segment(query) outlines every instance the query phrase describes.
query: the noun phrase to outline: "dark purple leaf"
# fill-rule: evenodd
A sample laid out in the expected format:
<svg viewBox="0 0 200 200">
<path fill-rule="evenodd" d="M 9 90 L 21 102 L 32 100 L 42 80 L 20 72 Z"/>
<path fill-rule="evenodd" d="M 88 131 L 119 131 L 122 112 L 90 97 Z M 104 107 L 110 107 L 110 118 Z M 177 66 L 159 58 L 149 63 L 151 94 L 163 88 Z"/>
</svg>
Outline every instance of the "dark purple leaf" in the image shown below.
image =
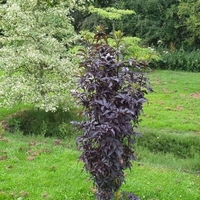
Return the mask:
<svg viewBox="0 0 200 200">
<path fill-rule="evenodd" d="M 139 117 L 142 111 L 143 105 L 146 101 L 145 95 L 152 90 L 143 71 L 146 67 L 146 63 L 133 59 L 125 61 L 121 52 L 108 45 L 98 44 L 99 43 L 90 45 L 87 49 L 79 51 L 84 60 L 80 63 L 80 67 L 83 67 L 85 72 L 79 79 L 77 90 L 72 94 L 80 101 L 78 101 L 84 108 L 83 114 L 87 120 L 83 122 L 71 122 L 83 130 L 83 134 L 77 138 L 77 146 L 82 152 L 80 158 L 84 163 L 84 167 L 91 175 L 97 188 L 97 199 L 114 199 L 114 192 L 118 190 L 124 181 L 124 170 L 132 166 L 131 161 L 135 160 L 133 148 L 134 139 L 138 134 L 135 129 L 139 121 Z"/>
</svg>

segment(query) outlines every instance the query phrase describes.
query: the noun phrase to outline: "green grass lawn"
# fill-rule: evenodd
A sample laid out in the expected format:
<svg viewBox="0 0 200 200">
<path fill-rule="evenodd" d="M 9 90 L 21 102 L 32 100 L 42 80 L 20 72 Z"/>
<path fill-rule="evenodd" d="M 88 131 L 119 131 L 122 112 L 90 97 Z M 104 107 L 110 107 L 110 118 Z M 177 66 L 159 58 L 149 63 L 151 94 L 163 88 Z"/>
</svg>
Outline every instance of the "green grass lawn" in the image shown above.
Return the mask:
<svg viewBox="0 0 200 200">
<path fill-rule="evenodd" d="M 72 141 L 64 140 L 58 140 L 54 138 L 47 138 L 31 136 L 24 136 L 19 133 L 12 134 L 8 133 L 5 133 L 3 138 L 1 138 L 0 143 L 0 200 L 21 199 L 40 200 L 44 199 L 61 200 L 68 199 L 75 200 L 82 199 L 87 200 L 94 199 L 94 195 L 91 190 L 92 186 L 92 182 L 88 178 L 88 174 L 82 170 L 83 163 L 76 161 L 80 153 L 75 150 L 73 146 L 71 146 Z M 149 164 L 135 162 L 131 171 L 126 171 L 126 182 L 120 190 L 133 192 L 144 200 L 200 200 L 200 178 L 198 174 L 187 173 L 177 170 L 160 167 Z"/>
<path fill-rule="evenodd" d="M 165 135 L 166 140 L 166 144 L 163 149 L 169 145 L 168 149 L 170 149 L 170 144 L 167 144 L 168 141 L 173 142 L 176 138 L 180 138 L 179 147 L 184 149 L 184 146 L 187 140 L 189 145 L 192 149 L 194 145 L 192 141 L 195 136 L 199 142 L 200 134 L 200 86 L 200 73 L 195 73 L 175 71 L 155 70 L 148 75 L 154 90 L 154 92 L 147 95 L 148 102 L 144 106 L 144 113 L 141 118 L 142 120 L 138 127 L 144 137 L 154 134 L 155 135 L 154 142 L 159 143 L 160 136 Z M 186 159 L 176 157 L 170 153 L 163 153 L 161 152 L 156 154 L 140 146 L 136 150 L 138 155 L 138 159 L 146 163 L 152 163 L 177 169 L 186 170 L 191 170 L 200 171 L 200 152 L 197 152 L 193 157 Z M 153 141 L 149 141 L 150 144 Z"/>
<path fill-rule="evenodd" d="M 171 71 L 153 71 L 149 76 L 154 92 L 147 95 L 148 103 L 144 107 L 144 115 L 140 124 L 141 128 L 142 127 L 154 128 L 158 130 L 169 130 L 175 132 L 183 131 L 186 132 L 192 131 L 200 133 L 200 86 L 200 74 L 198 73 L 179 72 Z"/>
<path fill-rule="evenodd" d="M 21 200 L 25 199 L 30 200 L 41 200 L 45 199 L 54 200 L 90 200 L 94 199 L 94 195 L 92 191 L 93 186 L 88 174 L 83 170 L 82 172 L 83 163 L 77 161 L 80 154 L 75 147 L 75 137 L 77 134 L 75 131 L 73 136 L 61 140 L 54 138 L 45 138 L 42 136 L 25 136 L 18 132 L 13 133 L 1 132 L 0 135 L 0 200 Z M 200 74 L 196 73 L 165 71 L 153 71 L 149 76 L 155 92 L 147 95 L 149 103 L 144 105 L 144 115 L 141 117 L 142 121 L 139 125 L 139 129 L 142 134 L 156 133 L 159 141 L 159 135 L 168 135 L 173 138 L 179 136 L 181 141 L 189 141 L 191 136 L 200 137 Z M 196 153 L 194 157 L 186 158 L 176 158 L 173 153 L 154 153 L 141 146 L 137 146 L 136 155 L 139 159 L 133 165 L 132 171 L 126 171 L 126 184 L 123 184 L 121 190 L 132 192 L 141 198 L 141 200 L 200 200 L 200 164 L 200 156 Z M 24 109 L 23 104 L 10 110 L 0 109 L 0 119 L 19 110 Z"/>
</svg>

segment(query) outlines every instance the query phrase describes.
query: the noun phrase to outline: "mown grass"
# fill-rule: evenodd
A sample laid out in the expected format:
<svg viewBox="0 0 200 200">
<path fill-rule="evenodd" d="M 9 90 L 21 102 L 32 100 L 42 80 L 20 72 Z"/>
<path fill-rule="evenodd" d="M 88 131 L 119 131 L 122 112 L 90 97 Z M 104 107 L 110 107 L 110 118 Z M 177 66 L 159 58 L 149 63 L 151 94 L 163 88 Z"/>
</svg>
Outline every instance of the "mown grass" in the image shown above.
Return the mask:
<svg viewBox="0 0 200 200">
<path fill-rule="evenodd" d="M 81 153 L 74 149 L 74 146 L 71 146 L 72 141 L 64 140 L 59 140 L 55 138 L 45 138 L 41 136 L 25 136 L 18 132 L 14 134 L 6 133 L 3 136 L 0 141 L 0 175 L 0 200 L 20 199 L 39 200 L 45 199 L 60 200 L 94 199 L 94 195 L 92 191 L 93 186 L 91 181 L 88 178 L 88 174 L 84 171 L 82 171 L 83 163 L 76 161 L 80 154 Z M 144 200 L 172 200 L 176 199 L 189 200 L 198 200 L 200 197 L 200 177 L 196 174 L 191 174 L 176 170 L 161 167 L 155 167 L 154 165 L 135 162 L 132 171 L 126 170 L 126 182 L 120 190 L 133 192 Z"/>
<path fill-rule="evenodd" d="M 139 129 L 142 134 L 142 136 L 139 143 L 144 143 L 141 145 L 137 145 L 138 159 L 144 162 L 152 163 L 177 169 L 187 170 L 200 171 L 200 153 L 198 144 L 200 141 L 200 110 L 198 109 L 200 106 L 200 90 L 198 86 L 200 83 L 200 73 L 192 73 L 176 71 L 163 71 L 156 70 L 149 74 L 151 83 L 154 89 L 154 92 L 147 95 L 148 102 L 144 107 L 144 114 L 141 118 L 142 120 L 139 126 Z M 193 156 L 187 156 L 189 152 L 193 152 L 194 147 L 199 150 L 194 151 Z M 178 153 L 180 156 L 176 156 Z"/>
<path fill-rule="evenodd" d="M 76 161 L 80 153 L 71 148 L 70 142 L 51 138 L 45 138 L 41 136 L 25 136 L 19 133 L 16 133 L 12 135 L 6 133 L 1 141 L 0 156 L 1 160 L 0 165 L 0 199 L 52 199 L 86 199 L 90 196 L 94 195 L 89 191 L 90 184 L 87 180 L 87 176 L 86 173 L 81 173 L 82 163 Z"/>
<path fill-rule="evenodd" d="M 179 72 L 167 71 L 154 71 L 149 75 L 155 92 L 147 96 L 149 103 L 144 106 L 144 114 L 142 117 L 142 121 L 139 126 L 139 130 L 142 134 L 140 140 L 144 143 L 149 141 L 150 146 L 137 143 L 136 150 L 137 161 L 133 163 L 133 167 L 132 171 L 126 171 L 126 182 L 120 190 L 132 192 L 138 196 L 143 200 L 200 200 L 200 155 L 195 145 L 198 143 L 200 136 L 200 111 L 199 86 L 200 81 L 198 73 Z M 44 135 L 24 135 L 19 131 L 14 133 L 0 132 L 0 200 L 23 199 L 38 200 L 42 199 L 65 200 L 94 199 L 93 188 L 92 181 L 88 179 L 89 175 L 83 170 L 82 172 L 83 163 L 77 161 L 80 154 L 76 149 L 75 139 L 78 133 L 69 126 L 69 130 L 65 130 L 67 135 L 62 139 L 44 137 Z M 17 111 L 25 108 L 22 104 L 11 110 L 0 109 L 0 119 Z M 192 155 L 184 157 L 184 146 L 192 145 L 189 151 Z M 170 142 L 170 145 L 166 144 L 158 140 L 165 140 Z M 158 143 L 162 146 L 161 151 L 157 151 Z M 194 145 L 193 136 L 197 140 Z M 73 119 L 77 120 L 76 112 Z M 154 137 L 150 138 L 151 135 L 155 135 Z"/>
<path fill-rule="evenodd" d="M 147 95 L 148 103 L 144 107 L 144 115 L 140 124 L 141 128 L 142 127 L 154 128 L 158 130 L 170 130 L 174 132 L 182 131 L 187 132 L 192 131 L 200 133 L 200 109 L 198 109 L 200 106 L 200 87 L 199 89 L 200 81 L 200 73 L 194 73 L 171 71 L 154 71 L 148 75 L 154 90 L 154 92 Z"/>
</svg>

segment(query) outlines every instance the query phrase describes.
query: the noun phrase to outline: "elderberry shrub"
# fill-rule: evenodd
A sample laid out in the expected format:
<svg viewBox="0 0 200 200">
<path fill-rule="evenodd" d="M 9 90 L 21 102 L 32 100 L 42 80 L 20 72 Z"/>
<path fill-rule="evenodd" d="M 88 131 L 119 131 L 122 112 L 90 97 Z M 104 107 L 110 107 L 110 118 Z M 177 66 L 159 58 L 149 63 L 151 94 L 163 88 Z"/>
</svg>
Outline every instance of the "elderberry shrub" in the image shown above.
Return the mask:
<svg viewBox="0 0 200 200">
<path fill-rule="evenodd" d="M 81 51 L 83 60 L 80 64 L 81 75 L 79 76 L 78 89 L 73 93 L 79 103 L 84 107 L 83 114 L 86 120 L 82 122 L 74 122 L 84 133 L 76 139 L 78 147 L 82 152 L 80 158 L 84 163 L 85 170 L 89 172 L 97 190 L 96 197 L 99 200 L 107 200 L 115 198 L 115 194 L 125 180 L 124 174 L 124 170 L 132 166 L 131 162 L 135 159 L 133 147 L 134 143 L 134 138 L 137 133 L 135 130 L 139 121 L 139 116 L 142 110 L 143 103 L 146 102 L 145 96 L 151 89 L 145 74 L 147 67 L 146 63 L 137 61 L 133 59 L 125 61 L 119 55 L 119 51 L 107 44 L 95 43 L 90 45 L 87 49 Z"/>
</svg>

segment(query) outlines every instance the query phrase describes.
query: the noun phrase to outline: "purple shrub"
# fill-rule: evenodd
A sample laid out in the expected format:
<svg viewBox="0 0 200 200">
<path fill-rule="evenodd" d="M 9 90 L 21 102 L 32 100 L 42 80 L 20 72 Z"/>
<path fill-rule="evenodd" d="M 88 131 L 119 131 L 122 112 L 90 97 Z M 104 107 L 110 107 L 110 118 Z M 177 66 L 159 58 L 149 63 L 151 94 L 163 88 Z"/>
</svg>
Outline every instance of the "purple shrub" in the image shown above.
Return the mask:
<svg viewBox="0 0 200 200">
<path fill-rule="evenodd" d="M 145 95 L 151 90 L 144 72 L 148 70 L 146 63 L 133 60 L 124 61 L 121 56 L 119 51 L 109 45 L 95 42 L 97 43 L 92 44 L 86 49 L 81 51 L 83 60 L 80 64 L 81 74 L 79 78 L 78 88 L 74 95 L 78 100 L 78 103 L 83 106 L 83 114 L 86 120 L 82 122 L 76 122 L 76 125 L 85 133 L 77 138 L 78 147 L 82 152 L 80 158 L 84 163 L 85 170 L 89 172 L 97 190 L 96 197 L 99 200 L 107 200 L 115 198 L 115 194 L 125 180 L 124 173 L 124 169 L 131 168 L 134 158 L 134 137 L 138 134 L 135 129 L 137 126 L 144 102 L 146 102 Z"/>
</svg>

